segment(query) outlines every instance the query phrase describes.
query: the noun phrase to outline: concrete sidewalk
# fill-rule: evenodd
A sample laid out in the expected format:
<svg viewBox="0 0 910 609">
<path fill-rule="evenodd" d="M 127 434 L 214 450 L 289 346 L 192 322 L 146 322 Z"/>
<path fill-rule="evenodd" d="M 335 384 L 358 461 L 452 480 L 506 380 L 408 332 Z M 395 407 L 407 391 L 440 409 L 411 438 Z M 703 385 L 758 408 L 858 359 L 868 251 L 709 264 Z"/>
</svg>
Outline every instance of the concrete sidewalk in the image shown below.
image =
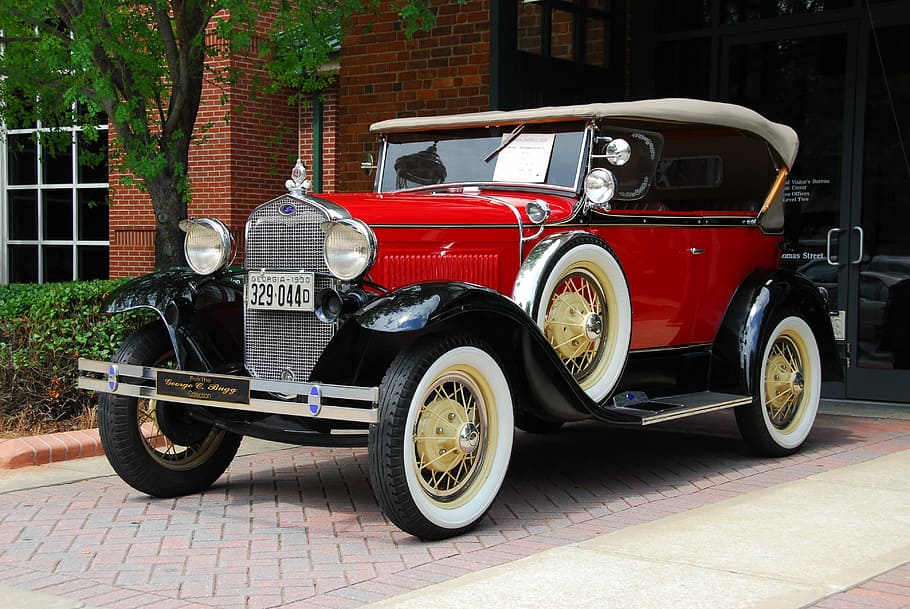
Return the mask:
<svg viewBox="0 0 910 609">
<path fill-rule="evenodd" d="M 482 571 L 367 606 L 371 609 L 461 609 L 478 605 L 519 609 L 585 608 L 660 609 L 715 608 L 800 609 L 910 562 L 910 451 L 906 451 L 753 493 L 576 544 L 550 550 L 519 561 Z M 896 593 L 893 601 L 910 608 L 910 577 L 907 577 L 902 602 Z"/>
</svg>

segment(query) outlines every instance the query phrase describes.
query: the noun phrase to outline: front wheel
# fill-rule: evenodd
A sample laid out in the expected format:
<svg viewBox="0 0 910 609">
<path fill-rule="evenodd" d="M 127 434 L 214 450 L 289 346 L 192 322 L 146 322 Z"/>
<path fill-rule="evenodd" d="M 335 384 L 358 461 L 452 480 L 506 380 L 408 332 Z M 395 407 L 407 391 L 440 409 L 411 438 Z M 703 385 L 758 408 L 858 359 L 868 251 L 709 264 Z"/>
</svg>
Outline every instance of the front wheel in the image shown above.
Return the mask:
<svg viewBox="0 0 910 609">
<path fill-rule="evenodd" d="M 801 317 L 790 315 L 782 318 L 774 327 L 765 344 L 752 404 L 737 408 L 735 412 L 737 424 L 744 439 L 751 448 L 760 454 L 768 456 L 784 456 L 797 452 L 809 434 L 817 413 L 821 390 L 821 366 L 818 345 L 812 330 Z"/>
<path fill-rule="evenodd" d="M 100 394 L 98 416 L 100 438 L 107 458 L 118 475 L 133 488 L 150 495 L 160 497 L 175 497 L 199 492 L 206 489 L 224 473 L 239 448 L 242 436 L 214 428 L 189 417 L 185 407 L 164 401 L 111 394 Z M 176 366 L 172 345 L 163 327 L 157 323 L 142 327 L 126 339 L 113 357 L 113 362 L 166 368 Z"/>
<path fill-rule="evenodd" d="M 493 502 L 505 476 L 511 452 L 513 436 L 513 406 L 508 382 L 498 362 L 483 344 L 470 337 L 433 340 L 396 357 L 382 381 L 378 423 L 371 428 L 369 439 L 370 478 L 374 493 L 385 515 L 401 529 L 422 539 L 442 539 L 463 533 L 475 526 Z"/>
</svg>

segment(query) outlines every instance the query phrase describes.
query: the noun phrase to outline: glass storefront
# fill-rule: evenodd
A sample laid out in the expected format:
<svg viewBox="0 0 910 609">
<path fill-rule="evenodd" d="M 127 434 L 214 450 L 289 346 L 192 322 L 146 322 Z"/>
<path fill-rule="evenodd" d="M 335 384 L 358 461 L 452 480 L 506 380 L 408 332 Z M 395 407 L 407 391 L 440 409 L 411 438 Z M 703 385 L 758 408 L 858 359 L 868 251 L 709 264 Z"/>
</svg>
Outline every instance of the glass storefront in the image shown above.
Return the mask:
<svg viewBox="0 0 910 609">
<path fill-rule="evenodd" d="M 785 201 L 788 224 L 783 264 L 806 274 L 828 293 L 830 308 L 849 362 L 845 382 L 825 388 L 829 397 L 905 402 L 910 391 L 910 199 L 910 1 L 822 0 L 771 2 L 763 0 L 651 0 L 635 11 L 632 27 L 632 97 L 690 96 L 740 103 L 795 128 L 800 136 L 800 153 L 788 180 Z"/>
</svg>

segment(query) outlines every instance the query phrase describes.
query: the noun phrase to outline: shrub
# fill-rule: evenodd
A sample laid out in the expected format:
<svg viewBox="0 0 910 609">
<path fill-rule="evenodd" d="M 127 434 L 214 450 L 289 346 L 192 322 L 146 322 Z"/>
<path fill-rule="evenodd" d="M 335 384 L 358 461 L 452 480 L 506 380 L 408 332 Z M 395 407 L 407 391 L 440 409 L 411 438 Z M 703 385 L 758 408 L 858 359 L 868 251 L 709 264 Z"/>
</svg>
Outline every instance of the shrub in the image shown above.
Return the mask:
<svg viewBox="0 0 910 609">
<path fill-rule="evenodd" d="M 109 359 L 119 344 L 149 314 L 138 312 L 108 316 L 101 311 L 102 300 L 124 280 L 102 280 L 48 284 L 24 284 L 0 285 L 0 416 L 9 428 L 11 422 L 18 427 L 44 431 L 52 423 L 83 417 L 95 406 L 95 398 L 87 392 L 76 389 L 77 358 Z"/>
</svg>

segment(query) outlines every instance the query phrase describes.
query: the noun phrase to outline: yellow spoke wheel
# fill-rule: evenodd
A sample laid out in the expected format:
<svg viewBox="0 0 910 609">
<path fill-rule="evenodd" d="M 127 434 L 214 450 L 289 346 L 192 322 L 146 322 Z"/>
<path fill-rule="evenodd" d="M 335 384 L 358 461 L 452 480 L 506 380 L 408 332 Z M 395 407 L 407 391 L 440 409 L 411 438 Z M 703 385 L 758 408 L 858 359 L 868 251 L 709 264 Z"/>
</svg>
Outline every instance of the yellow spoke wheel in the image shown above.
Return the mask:
<svg viewBox="0 0 910 609">
<path fill-rule="evenodd" d="M 237 451 L 241 440 L 240 435 L 220 430 L 190 417 L 186 406 L 156 400 L 107 393 L 99 395 L 98 416 L 100 437 L 107 458 L 118 475 L 133 488 L 150 495 L 161 497 L 175 497 L 204 491 L 224 473 Z M 175 366 L 173 348 L 163 325 L 155 323 L 143 327 L 127 338 L 112 358 L 114 362 L 166 368 Z"/>
<path fill-rule="evenodd" d="M 751 448 L 760 454 L 768 456 L 781 456 L 790 454 L 799 449 L 809 435 L 816 416 L 821 390 L 821 361 L 817 342 L 811 328 L 801 317 L 792 315 L 778 317 L 764 342 L 757 368 L 758 377 L 753 385 L 753 401 L 750 405 L 737 407 L 735 412 L 737 424 L 744 439 Z"/>
<path fill-rule="evenodd" d="M 432 339 L 398 355 L 392 363 L 380 387 L 379 422 L 370 429 L 369 445 L 370 477 L 374 493 L 385 515 L 401 529 L 423 539 L 441 539 L 460 534 L 474 527 L 493 502 L 505 476 L 511 452 L 514 423 L 511 392 L 503 369 L 491 350 L 478 339 L 457 336 Z"/>
</svg>

